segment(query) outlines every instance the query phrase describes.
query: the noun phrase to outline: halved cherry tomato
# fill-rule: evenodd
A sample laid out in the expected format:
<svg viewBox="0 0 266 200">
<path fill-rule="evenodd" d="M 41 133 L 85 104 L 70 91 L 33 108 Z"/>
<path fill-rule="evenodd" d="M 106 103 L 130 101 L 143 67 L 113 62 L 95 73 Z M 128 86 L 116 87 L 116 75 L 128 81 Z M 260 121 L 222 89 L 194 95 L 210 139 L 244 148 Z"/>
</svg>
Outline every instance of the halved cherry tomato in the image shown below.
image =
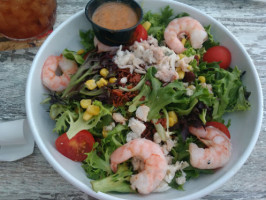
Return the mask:
<svg viewBox="0 0 266 200">
<path fill-rule="evenodd" d="M 213 121 L 209 121 L 211 122 L 207 122 L 206 125 L 207 126 L 212 126 L 218 129 L 224 133 L 225 133 L 225 134 L 229 139 L 231 138 L 230 133 L 227 127 L 223 124 L 219 122 Z"/>
<path fill-rule="evenodd" d="M 135 32 L 133 34 L 131 41 L 132 43 L 136 41 L 141 42 L 141 40 L 147 40 L 148 36 L 148 34 L 145 28 L 140 24 L 139 24 L 135 30 Z"/>
<path fill-rule="evenodd" d="M 221 68 L 226 69 L 228 68 L 231 62 L 231 54 L 229 50 L 226 47 L 222 46 L 215 46 L 210 48 L 209 48 L 205 54 L 203 56 L 203 61 L 210 63 L 213 62 L 220 62 L 219 64 Z"/>
<path fill-rule="evenodd" d="M 82 130 L 69 140 L 68 136 L 65 133 L 60 136 L 59 136 L 55 142 L 56 147 L 59 152 L 68 158 L 74 161 L 82 161 L 86 159 L 87 155 L 84 154 L 87 153 L 91 151 L 95 142 L 94 138 L 90 132 L 86 130 Z"/>
</svg>

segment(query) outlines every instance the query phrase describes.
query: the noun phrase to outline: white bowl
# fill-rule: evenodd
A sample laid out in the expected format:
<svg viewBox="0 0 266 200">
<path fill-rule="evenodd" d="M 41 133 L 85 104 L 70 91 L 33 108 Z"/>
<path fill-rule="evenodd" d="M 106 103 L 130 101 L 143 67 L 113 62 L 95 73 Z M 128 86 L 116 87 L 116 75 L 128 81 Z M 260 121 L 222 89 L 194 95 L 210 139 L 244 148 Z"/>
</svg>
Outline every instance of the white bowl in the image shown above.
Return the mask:
<svg viewBox="0 0 266 200">
<path fill-rule="evenodd" d="M 61 155 L 56 149 L 54 143 L 58 135 L 53 133 L 54 121 L 51 120 L 47 112 L 47 108 L 39 103 L 45 98 L 44 94 L 48 92 L 43 86 L 40 79 L 42 66 L 46 58 L 50 55 L 58 55 L 66 48 L 73 50 L 77 50 L 81 48 L 79 36 L 79 30 L 86 30 L 90 28 L 90 25 L 86 18 L 83 10 L 71 17 L 57 28 L 47 39 L 40 49 L 34 60 L 28 77 L 26 93 L 26 102 L 27 116 L 35 139 L 41 151 L 45 157 L 58 173 L 75 186 L 82 191 L 96 198 L 112 200 L 117 199 L 150 199 L 154 200 L 169 199 L 195 199 L 206 195 L 216 189 L 223 184 L 237 172 L 247 159 L 255 145 L 259 134 L 262 120 L 263 102 L 262 92 L 260 82 L 255 68 L 249 56 L 243 47 L 231 33 L 221 24 L 211 17 L 204 14 L 198 10 L 184 4 L 173 1 L 153 0 L 146 0 L 141 2 L 145 11 L 151 10 L 157 12 L 168 4 L 173 9 L 175 14 L 182 12 L 187 12 L 193 17 L 197 19 L 205 26 L 211 24 L 213 34 L 215 39 L 220 41 L 221 44 L 229 48 L 232 54 L 232 66 L 237 65 L 242 71 L 246 71 L 243 82 L 246 86 L 248 91 L 251 91 L 250 101 L 251 105 L 251 111 L 232 113 L 224 118 L 232 118 L 232 124 L 230 128 L 233 149 L 232 156 L 229 163 L 224 167 L 211 175 L 201 175 L 200 178 L 191 180 L 184 185 L 185 191 L 179 191 L 172 189 L 164 193 L 154 193 L 146 196 L 135 194 L 112 194 L 96 193 L 92 190 L 90 182 L 80 164 L 72 161 Z"/>
</svg>

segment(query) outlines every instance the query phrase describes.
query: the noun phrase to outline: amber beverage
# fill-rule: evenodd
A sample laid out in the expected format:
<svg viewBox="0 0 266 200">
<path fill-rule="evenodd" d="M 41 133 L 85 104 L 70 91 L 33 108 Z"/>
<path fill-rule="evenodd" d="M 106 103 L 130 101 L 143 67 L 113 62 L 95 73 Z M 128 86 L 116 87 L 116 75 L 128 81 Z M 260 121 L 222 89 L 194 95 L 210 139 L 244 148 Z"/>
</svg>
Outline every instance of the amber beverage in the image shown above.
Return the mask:
<svg viewBox="0 0 266 200">
<path fill-rule="evenodd" d="M 47 31 L 51 30 L 54 24 L 56 15 L 56 10 L 57 4 L 56 0 L 0 0 L 0 33 L 7 37 L 11 39 L 22 40 L 32 39 L 41 36 L 47 32 Z"/>
</svg>

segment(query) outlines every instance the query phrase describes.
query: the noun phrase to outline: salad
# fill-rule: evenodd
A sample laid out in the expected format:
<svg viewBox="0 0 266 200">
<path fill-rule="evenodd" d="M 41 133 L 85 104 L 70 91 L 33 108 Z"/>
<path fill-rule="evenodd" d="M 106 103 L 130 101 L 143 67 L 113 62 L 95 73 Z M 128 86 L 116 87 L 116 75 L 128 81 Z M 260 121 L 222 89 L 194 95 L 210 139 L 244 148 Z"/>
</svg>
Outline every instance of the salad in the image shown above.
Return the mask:
<svg viewBox="0 0 266 200">
<path fill-rule="evenodd" d="M 91 182 L 93 190 L 104 192 L 120 192 L 124 193 L 135 192 L 146 194 L 153 192 L 162 192 L 171 188 L 182 190 L 185 183 L 191 179 L 196 178 L 202 173 L 214 173 L 216 169 L 224 166 L 230 159 L 232 146 L 230 140 L 229 128 L 231 121 L 225 122 L 223 118 L 224 114 L 237 111 L 244 111 L 250 109 L 248 98 L 250 94 L 243 85 L 241 79 L 245 72 L 241 72 L 237 66 L 230 67 L 231 53 L 226 47 L 220 46 L 218 41 L 214 41 L 210 26 L 204 27 L 195 19 L 191 18 L 187 13 L 173 14 L 173 10 L 168 5 L 158 13 L 146 12 L 142 24 L 137 27 L 132 43 L 127 46 L 109 47 L 102 44 L 96 39 L 92 30 L 80 31 L 81 42 L 84 48 L 78 51 L 65 49 L 60 56 L 49 56 L 45 62 L 42 71 L 42 82 L 49 90 L 48 96 L 43 103 L 49 103 L 49 115 L 55 122 L 54 132 L 59 135 L 55 143 L 57 150 L 65 156 L 74 161 L 82 162 L 82 166 Z M 62 74 L 56 73 L 59 67 Z"/>
</svg>

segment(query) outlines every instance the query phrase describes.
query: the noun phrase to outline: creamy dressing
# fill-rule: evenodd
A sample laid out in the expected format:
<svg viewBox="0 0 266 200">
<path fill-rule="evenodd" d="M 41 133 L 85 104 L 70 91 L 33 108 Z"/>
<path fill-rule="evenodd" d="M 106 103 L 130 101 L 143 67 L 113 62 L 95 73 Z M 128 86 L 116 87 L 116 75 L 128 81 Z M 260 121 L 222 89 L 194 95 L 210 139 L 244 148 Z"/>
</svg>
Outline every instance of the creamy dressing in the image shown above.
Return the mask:
<svg viewBox="0 0 266 200">
<path fill-rule="evenodd" d="M 105 3 L 98 8 L 97 8 L 92 17 L 92 21 L 98 25 L 105 28 L 113 30 L 119 30 L 129 28 L 137 24 L 138 20 L 138 17 L 135 11 L 129 6 L 123 3 L 117 2 L 107 2 L 109 3 Z"/>
</svg>

